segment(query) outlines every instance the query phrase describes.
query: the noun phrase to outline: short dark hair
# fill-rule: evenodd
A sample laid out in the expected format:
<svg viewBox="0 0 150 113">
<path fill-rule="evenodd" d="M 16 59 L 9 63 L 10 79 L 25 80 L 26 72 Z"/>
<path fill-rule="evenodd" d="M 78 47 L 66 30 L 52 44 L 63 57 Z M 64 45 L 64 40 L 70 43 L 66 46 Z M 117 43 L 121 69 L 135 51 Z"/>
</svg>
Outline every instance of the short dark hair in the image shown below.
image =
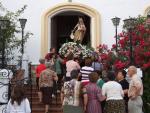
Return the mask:
<svg viewBox="0 0 150 113">
<path fill-rule="evenodd" d="M 56 48 L 52 47 L 51 46 L 50 51 L 51 51 Z"/>
<path fill-rule="evenodd" d="M 124 70 L 120 70 L 116 73 L 119 74 L 117 73 L 121 72 L 125 79 L 126 77 L 127 72 Z"/>
<path fill-rule="evenodd" d="M 102 77 L 102 71 L 100 70 L 96 70 L 93 72 L 97 72 L 98 75 L 101 79 Z"/>
<path fill-rule="evenodd" d="M 92 64 L 92 59 L 90 58 L 86 58 L 85 61 L 85 66 L 91 66 Z"/>
<path fill-rule="evenodd" d="M 107 76 L 108 79 L 112 81 L 116 80 L 115 79 L 115 73 L 112 71 L 108 71 Z"/>
<path fill-rule="evenodd" d="M 93 72 L 89 74 L 89 78 L 90 82 L 95 83 L 97 82 L 98 78 L 98 73 L 97 72 Z"/>
<path fill-rule="evenodd" d="M 72 70 L 70 74 L 72 79 L 76 79 L 78 77 L 79 71 L 80 70 Z"/>
<path fill-rule="evenodd" d="M 67 60 L 73 60 L 74 58 L 74 56 L 72 52 L 71 51 L 67 57 Z"/>
</svg>

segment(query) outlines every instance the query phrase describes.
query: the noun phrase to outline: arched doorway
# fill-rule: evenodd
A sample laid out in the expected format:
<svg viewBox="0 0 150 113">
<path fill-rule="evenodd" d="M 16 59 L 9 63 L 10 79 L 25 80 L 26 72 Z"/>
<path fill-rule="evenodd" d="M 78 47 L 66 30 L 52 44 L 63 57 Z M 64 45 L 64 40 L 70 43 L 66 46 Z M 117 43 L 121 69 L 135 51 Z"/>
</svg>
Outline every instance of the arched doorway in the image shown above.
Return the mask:
<svg viewBox="0 0 150 113">
<path fill-rule="evenodd" d="M 59 21 L 61 22 L 61 20 L 59 16 L 61 16 L 62 19 L 64 15 L 65 16 L 66 16 L 64 20 L 65 21 L 67 20 L 67 18 L 69 19 L 68 24 L 70 21 L 70 28 L 66 28 L 69 29 L 77 23 L 77 20 L 76 20 L 79 15 L 82 15 L 85 19 L 87 23 L 87 28 L 89 25 L 89 35 L 88 33 L 89 38 L 86 41 L 90 42 L 90 45 L 95 48 L 96 48 L 96 46 L 100 44 L 101 41 L 99 40 L 101 39 L 100 35 L 101 31 L 100 26 L 100 16 L 98 12 L 92 8 L 91 8 L 88 6 L 82 4 L 74 3 L 65 3 L 63 4 L 59 4 L 56 6 L 47 10 L 43 15 L 42 18 L 41 35 L 41 56 L 44 57 L 45 55 L 49 50 L 49 48 L 53 46 L 54 47 L 57 45 L 57 49 L 59 46 L 57 44 L 61 42 L 61 41 L 60 37 L 58 41 L 58 37 L 56 33 L 59 28 L 57 27 L 56 27 Z M 73 18 L 75 19 L 70 20 L 69 18 Z M 63 35 L 65 34 L 63 33 L 62 33 Z M 59 36 L 62 37 L 64 36 Z M 68 31 L 67 33 L 69 33 Z M 70 14 L 70 17 L 69 16 Z M 68 34 L 67 35 L 68 37 Z"/>
<path fill-rule="evenodd" d="M 91 35 L 90 28 L 91 18 L 83 13 L 75 11 L 66 11 L 62 12 L 56 15 L 51 18 L 50 18 L 51 23 L 50 28 L 51 26 L 50 33 L 51 37 L 49 41 L 51 43 L 49 44 L 51 47 L 55 47 L 58 51 L 59 49 L 62 45 L 64 43 L 73 41 L 70 37 L 71 32 L 77 23 L 78 21 L 78 17 L 82 17 L 84 21 L 84 23 L 86 27 L 86 32 L 84 38 L 82 42 L 83 45 L 89 45 L 90 47 L 91 43 Z"/>
<path fill-rule="evenodd" d="M 148 5 L 144 11 L 144 16 L 150 15 L 150 4 L 149 7 Z"/>
</svg>

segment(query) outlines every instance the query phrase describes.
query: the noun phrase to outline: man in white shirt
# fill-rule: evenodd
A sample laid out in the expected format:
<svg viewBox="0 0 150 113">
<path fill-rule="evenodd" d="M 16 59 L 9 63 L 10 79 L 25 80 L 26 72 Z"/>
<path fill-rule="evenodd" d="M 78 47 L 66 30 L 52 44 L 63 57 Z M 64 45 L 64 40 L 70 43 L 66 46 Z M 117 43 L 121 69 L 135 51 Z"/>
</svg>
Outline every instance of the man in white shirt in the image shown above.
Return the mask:
<svg viewBox="0 0 150 113">
<path fill-rule="evenodd" d="M 142 110 L 143 102 L 141 97 L 143 94 L 143 86 L 141 78 L 137 75 L 137 68 L 134 66 L 130 66 L 128 69 L 128 74 L 131 79 L 129 86 L 128 97 L 129 97 L 128 108 L 128 112 L 131 113 L 143 113 Z"/>
</svg>

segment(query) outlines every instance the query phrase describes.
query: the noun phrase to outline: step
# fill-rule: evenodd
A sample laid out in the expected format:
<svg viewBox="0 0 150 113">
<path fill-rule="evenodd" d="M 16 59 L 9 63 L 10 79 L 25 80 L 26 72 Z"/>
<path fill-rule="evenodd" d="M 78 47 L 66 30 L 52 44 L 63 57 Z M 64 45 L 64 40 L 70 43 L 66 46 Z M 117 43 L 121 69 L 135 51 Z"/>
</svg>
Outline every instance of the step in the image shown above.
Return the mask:
<svg viewBox="0 0 150 113">
<path fill-rule="evenodd" d="M 61 107 L 57 108 L 59 107 L 50 107 L 49 109 L 50 113 L 53 112 L 61 112 L 62 110 L 62 108 Z M 45 109 L 45 107 L 39 107 L 37 108 L 32 108 L 32 111 L 35 112 L 43 112 Z"/>
<path fill-rule="evenodd" d="M 32 111 L 32 113 L 46 113 L 44 111 L 40 112 L 42 111 Z M 56 112 L 48 112 L 51 113 L 64 113 L 62 111 L 58 111 Z"/>
<path fill-rule="evenodd" d="M 35 108 L 40 107 L 42 108 L 46 105 L 38 103 L 36 104 L 32 104 L 32 108 Z M 63 106 L 60 104 L 59 104 L 54 103 L 49 106 L 54 107 L 58 107 L 59 108 Z"/>
<path fill-rule="evenodd" d="M 32 85 L 32 91 L 30 86 L 27 86 L 25 87 L 26 91 L 26 95 L 30 102 L 31 103 L 31 98 L 32 100 L 32 106 L 31 104 L 32 107 L 32 113 L 44 113 L 45 111 L 45 105 L 41 103 L 39 103 L 38 90 L 37 91 L 35 84 L 33 87 Z M 57 104 L 56 102 L 56 98 L 53 98 L 52 103 L 50 106 L 49 111 L 49 113 L 62 113 L 62 111 L 61 107 L 62 107 L 60 99 L 60 93 L 58 93 L 57 96 Z"/>
<path fill-rule="evenodd" d="M 33 95 L 33 97 L 29 96 L 26 97 L 30 100 L 32 99 L 32 101 L 39 101 L 39 97 L 37 96 L 34 97 Z M 57 98 L 57 101 L 61 100 L 60 95 L 59 97 L 55 98 L 57 97 L 51 99 L 54 101 L 56 101 Z"/>
<path fill-rule="evenodd" d="M 31 92 L 33 96 L 34 95 L 38 94 L 38 91 L 31 91 L 33 92 L 29 91 L 26 91 L 25 94 L 27 95 L 31 95 Z M 60 95 L 60 93 L 57 93 L 57 95 Z"/>
<path fill-rule="evenodd" d="M 39 100 L 38 94 L 32 95 L 27 94 L 29 95 L 27 95 L 26 93 L 26 97 L 29 99 L 33 98 L 31 99 L 34 100 Z M 57 97 L 57 99 L 58 100 L 62 99 L 60 97 L 60 95 L 59 95 L 56 97 L 56 96 L 52 99 L 55 100 L 56 100 Z"/>
</svg>

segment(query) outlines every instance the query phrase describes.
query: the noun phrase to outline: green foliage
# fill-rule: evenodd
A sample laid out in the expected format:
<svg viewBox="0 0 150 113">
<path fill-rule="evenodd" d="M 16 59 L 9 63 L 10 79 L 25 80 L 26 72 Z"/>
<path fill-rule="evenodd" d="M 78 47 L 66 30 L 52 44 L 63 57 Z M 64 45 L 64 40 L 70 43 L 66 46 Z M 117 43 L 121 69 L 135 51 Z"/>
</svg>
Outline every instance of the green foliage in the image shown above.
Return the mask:
<svg viewBox="0 0 150 113">
<path fill-rule="evenodd" d="M 149 78 L 150 70 L 150 69 L 146 69 L 148 70 L 144 70 L 144 76 L 143 80 L 144 86 L 144 91 L 143 100 L 144 104 L 143 102 L 144 106 L 143 104 L 144 112 L 145 113 L 149 113 L 150 109 L 150 82 L 149 84 L 150 80 L 150 76 Z"/>
<path fill-rule="evenodd" d="M 7 10 L 8 9 L 4 7 L 0 1 L 0 11 L 5 15 L 1 16 L 0 15 L 0 19 L 6 19 L 10 21 L 10 23 L 6 30 L 1 31 L 2 33 L 2 35 L 0 39 L 0 51 L 2 50 L 3 46 L 1 42 L 5 41 L 5 51 L 6 55 L 4 56 L 9 56 L 10 58 L 11 59 L 12 59 L 14 55 L 13 54 L 13 50 L 14 50 L 18 49 L 20 53 L 21 47 L 20 48 L 21 42 L 21 29 L 19 21 L 19 16 L 20 18 L 21 14 L 23 14 L 25 9 L 27 8 L 27 5 L 25 5 L 20 9 L 18 9 L 18 10 L 14 12 Z M 29 32 L 26 32 L 24 38 L 24 42 L 23 40 L 24 44 L 26 42 L 28 38 L 30 38 L 33 34 Z M 17 34 L 19 34 L 19 38 L 18 36 Z"/>
</svg>

